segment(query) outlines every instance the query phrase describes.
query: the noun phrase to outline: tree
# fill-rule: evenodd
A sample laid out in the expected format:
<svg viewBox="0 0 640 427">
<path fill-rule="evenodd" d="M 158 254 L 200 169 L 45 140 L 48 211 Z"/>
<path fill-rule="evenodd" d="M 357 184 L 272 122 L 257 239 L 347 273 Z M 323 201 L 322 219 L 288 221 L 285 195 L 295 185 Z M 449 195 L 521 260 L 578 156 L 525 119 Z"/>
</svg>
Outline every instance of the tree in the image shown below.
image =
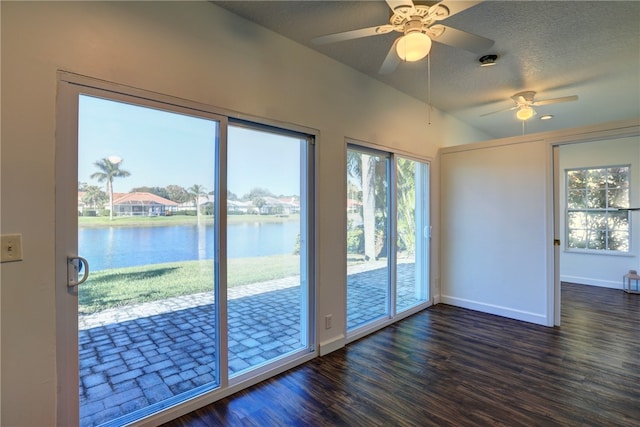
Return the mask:
<svg viewBox="0 0 640 427">
<path fill-rule="evenodd" d="M 266 196 L 271 197 L 275 196 L 267 189 L 262 188 L 258 187 L 255 187 L 251 189 L 249 193 L 245 194 L 242 198 L 242 200 L 247 201 L 252 201 L 256 199 L 257 198 L 261 198 Z"/>
<path fill-rule="evenodd" d="M 257 207 L 259 215 L 260 214 L 261 214 L 262 207 L 266 205 L 266 201 L 261 197 L 256 197 L 252 199 L 252 201 L 253 205 Z"/>
<path fill-rule="evenodd" d="M 200 214 L 199 201 L 200 197 L 206 197 L 207 195 L 206 189 L 203 185 L 195 184 L 186 190 L 191 197 L 191 198 L 195 203 L 197 217 L 199 222 L 200 218 Z"/>
<path fill-rule="evenodd" d="M 167 185 L 166 189 L 168 196 L 167 198 L 177 203 L 184 203 L 190 200 L 191 196 L 187 190 L 181 186 L 177 185 Z"/>
<path fill-rule="evenodd" d="M 347 154 L 347 165 L 348 173 L 361 185 L 363 209 L 362 207 L 363 222 L 364 254 L 366 259 L 375 259 L 377 255 L 376 242 L 376 220 L 375 216 L 376 212 L 376 158 L 377 157 L 349 150 Z"/>
<path fill-rule="evenodd" d="M 398 250 L 405 252 L 409 255 L 413 254 L 415 250 L 415 244 L 416 232 L 415 228 L 416 192 L 415 184 L 416 170 L 416 162 L 402 158 L 398 158 L 397 163 L 397 220 Z"/>
<path fill-rule="evenodd" d="M 113 161 L 108 158 L 104 158 L 93 163 L 100 170 L 94 173 L 89 177 L 92 179 L 97 179 L 98 182 L 106 182 L 106 189 L 109 196 L 110 214 L 110 220 L 113 220 L 113 182 L 114 178 L 130 177 L 130 172 L 120 169 L 120 165 L 122 164 L 122 160 Z"/>
<path fill-rule="evenodd" d="M 83 191 L 86 193 L 82 196 L 82 201 L 94 209 L 104 204 L 108 199 L 107 195 L 100 187 L 93 185 L 90 186 L 86 185 Z"/>
<path fill-rule="evenodd" d="M 153 187 L 143 186 L 141 187 L 136 187 L 132 189 L 131 188 L 131 192 L 145 192 L 153 194 L 166 199 L 169 199 L 169 195 L 166 189 L 162 187 Z"/>
</svg>

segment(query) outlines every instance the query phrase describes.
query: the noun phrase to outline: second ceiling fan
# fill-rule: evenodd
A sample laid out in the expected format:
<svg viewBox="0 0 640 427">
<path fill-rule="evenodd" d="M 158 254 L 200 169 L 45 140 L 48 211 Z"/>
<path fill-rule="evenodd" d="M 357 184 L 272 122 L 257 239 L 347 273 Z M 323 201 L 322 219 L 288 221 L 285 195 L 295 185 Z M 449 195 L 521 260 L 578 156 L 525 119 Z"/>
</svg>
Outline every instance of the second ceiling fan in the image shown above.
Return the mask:
<svg viewBox="0 0 640 427">
<path fill-rule="evenodd" d="M 394 41 L 379 71 L 382 75 L 393 72 L 401 61 L 413 62 L 422 59 L 428 55 L 433 41 L 464 49 L 477 54 L 482 54 L 493 45 L 495 41 L 440 24 L 436 23 L 478 4 L 482 1 L 452 1 L 431 2 L 427 4 L 415 3 L 410 0 L 385 0 L 392 13 L 388 24 L 327 35 L 315 38 L 311 41 L 317 45 L 325 44 L 389 33 L 395 31 L 403 34 Z"/>
<path fill-rule="evenodd" d="M 525 121 L 531 118 L 537 114 L 534 107 L 566 102 L 577 101 L 579 96 L 575 95 L 536 101 L 534 98 L 537 92 L 533 91 L 524 91 L 515 94 L 510 98 L 514 101 L 515 105 L 511 107 L 483 114 L 480 117 L 486 116 L 506 111 L 510 111 L 517 110 L 516 114 L 516 118 L 522 121 Z"/>
</svg>

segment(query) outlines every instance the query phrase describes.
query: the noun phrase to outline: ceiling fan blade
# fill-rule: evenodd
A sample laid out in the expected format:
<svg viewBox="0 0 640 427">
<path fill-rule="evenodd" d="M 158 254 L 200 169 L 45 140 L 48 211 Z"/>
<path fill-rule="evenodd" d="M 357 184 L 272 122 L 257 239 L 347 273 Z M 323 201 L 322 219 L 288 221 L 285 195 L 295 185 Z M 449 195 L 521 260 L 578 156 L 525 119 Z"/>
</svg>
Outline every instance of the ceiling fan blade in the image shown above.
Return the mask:
<svg viewBox="0 0 640 427">
<path fill-rule="evenodd" d="M 386 0 L 386 2 L 393 12 L 393 13 L 397 13 L 407 17 L 411 15 L 415 10 L 414 4 L 412 0 Z"/>
<path fill-rule="evenodd" d="M 503 112 L 515 110 L 515 109 L 519 108 L 518 106 L 514 106 L 512 107 L 495 111 L 487 113 L 480 115 L 480 117 L 483 117 Z"/>
<path fill-rule="evenodd" d="M 445 30 L 439 35 L 433 37 L 433 41 L 439 42 L 445 44 L 455 47 L 464 49 L 473 53 L 481 54 L 487 51 L 494 43 L 494 41 L 480 36 L 469 33 L 450 27 L 442 25 L 434 25 L 429 28 L 439 33 L 441 29 Z"/>
<path fill-rule="evenodd" d="M 312 44 L 319 45 L 354 39 L 389 33 L 395 28 L 389 24 L 384 25 L 354 30 L 317 37 L 311 40 Z"/>
<path fill-rule="evenodd" d="M 445 19 L 456 14 L 474 6 L 482 2 L 483 1 L 460 1 L 446 0 L 440 2 L 436 4 L 430 9 L 430 13 L 435 10 L 438 6 L 445 7 L 449 12 L 447 16 L 441 19 Z"/>
<path fill-rule="evenodd" d="M 534 106 L 540 106 L 558 103 L 574 101 L 578 100 L 578 96 L 576 95 L 572 95 L 574 96 L 569 96 L 550 99 L 544 100 L 536 101 L 531 104 Z"/>
<path fill-rule="evenodd" d="M 389 74 L 395 70 L 399 64 L 400 60 L 396 52 L 396 46 L 398 42 L 399 38 L 397 38 L 392 45 L 379 71 L 380 74 Z"/>
</svg>

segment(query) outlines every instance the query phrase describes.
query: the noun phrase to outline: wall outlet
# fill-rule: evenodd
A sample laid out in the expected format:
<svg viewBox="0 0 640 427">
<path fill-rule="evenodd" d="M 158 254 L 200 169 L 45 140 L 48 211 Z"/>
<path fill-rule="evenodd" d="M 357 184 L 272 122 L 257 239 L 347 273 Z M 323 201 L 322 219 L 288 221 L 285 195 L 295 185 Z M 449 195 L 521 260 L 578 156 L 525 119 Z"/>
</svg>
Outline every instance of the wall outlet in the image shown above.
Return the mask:
<svg viewBox="0 0 640 427">
<path fill-rule="evenodd" d="M 330 314 L 325 316 L 325 329 L 331 329 L 332 327 L 332 315 Z"/>
<path fill-rule="evenodd" d="M 0 249 L 0 262 L 18 261 L 22 260 L 22 251 L 21 234 L 14 234 L 10 235 L 2 235 L 0 239 L 1 248 Z"/>
</svg>

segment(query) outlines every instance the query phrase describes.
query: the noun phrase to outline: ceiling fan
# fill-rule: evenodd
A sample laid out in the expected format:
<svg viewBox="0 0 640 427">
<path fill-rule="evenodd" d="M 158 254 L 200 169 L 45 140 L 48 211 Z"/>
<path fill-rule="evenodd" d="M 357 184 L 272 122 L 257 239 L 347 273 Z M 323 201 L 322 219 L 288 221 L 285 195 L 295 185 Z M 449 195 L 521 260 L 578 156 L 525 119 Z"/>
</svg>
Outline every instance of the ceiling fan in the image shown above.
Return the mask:
<svg viewBox="0 0 640 427">
<path fill-rule="evenodd" d="M 495 41 L 436 23 L 478 4 L 482 1 L 458 1 L 448 0 L 423 4 L 409 0 L 385 0 L 392 13 L 388 24 L 322 36 L 313 39 L 312 43 L 319 45 L 388 33 L 395 31 L 403 34 L 394 41 L 379 71 L 382 75 L 393 72 L 401 60 L 411 62 L 420 60 L 427 56 L 431 48 L 432 41 L 438 42 L 479 54 L 483 53 L 493 45 Z"/>
<path fill-rule="evenodd" d="M 516 116 L 519 120 L 526 121 L 537 114 L 533 107 L 541 106 L 558 103 L 574 101 L 578 100 L 578 96 L 576 95 L 569 96 L 536 101 L 534 99 L 536 92 L 534 91 L 522 91 L 511 96 L 511 99 L 516 103 L 512 107 L 480 115 L 482 117 L 506 111 L 518 110 Z"/>
</svg>

